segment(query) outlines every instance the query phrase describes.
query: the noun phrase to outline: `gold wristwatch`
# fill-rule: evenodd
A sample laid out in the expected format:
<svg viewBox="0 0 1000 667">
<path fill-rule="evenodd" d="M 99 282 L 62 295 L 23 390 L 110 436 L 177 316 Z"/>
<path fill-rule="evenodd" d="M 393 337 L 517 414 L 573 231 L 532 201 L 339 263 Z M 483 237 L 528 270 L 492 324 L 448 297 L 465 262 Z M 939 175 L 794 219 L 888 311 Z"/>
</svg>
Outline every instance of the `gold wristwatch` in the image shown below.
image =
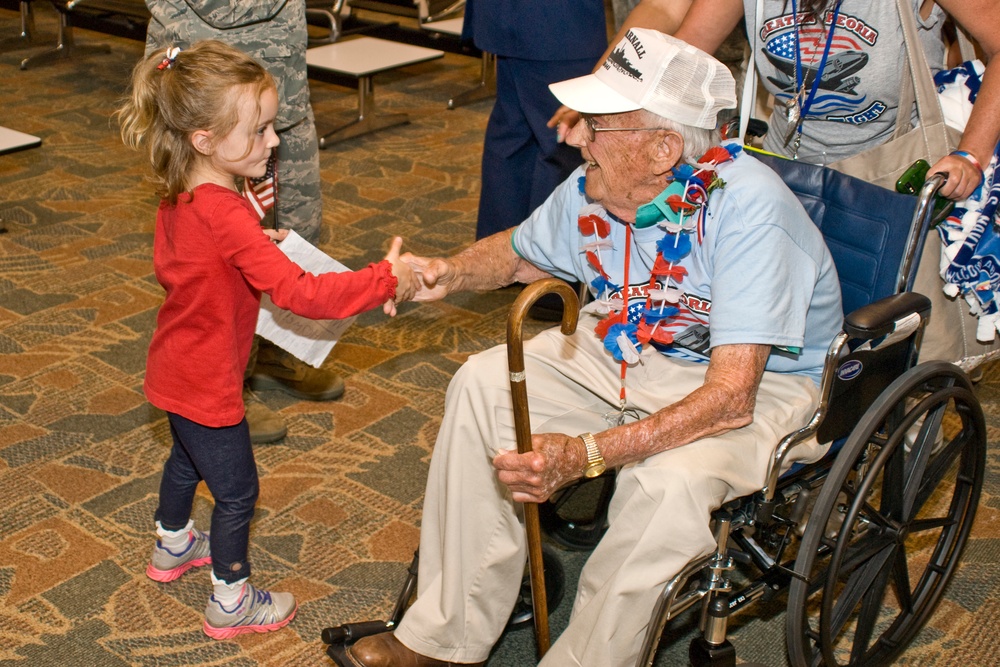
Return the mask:
<svg viewBox="0 0 1000 667">
<path fill-rule="evenodd" d="M 588 432 L 577 436 L 582 440 L 586 447 L 587 459 L 587 463 L 583 473 L 585 477 L 590 478 L 598 477 L 606 471 L 606 463 L 598 447 L 594 436 Z"/>
</svg>

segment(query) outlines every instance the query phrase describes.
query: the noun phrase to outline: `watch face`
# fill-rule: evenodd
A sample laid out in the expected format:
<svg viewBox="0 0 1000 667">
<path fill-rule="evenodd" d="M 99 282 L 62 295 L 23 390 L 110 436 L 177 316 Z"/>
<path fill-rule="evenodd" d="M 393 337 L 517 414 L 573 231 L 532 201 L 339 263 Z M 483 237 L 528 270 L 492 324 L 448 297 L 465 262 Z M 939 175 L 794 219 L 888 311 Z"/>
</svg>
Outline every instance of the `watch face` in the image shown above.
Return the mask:
<svg viewBox="0 0 1000 667">
<path fill-rule="evenodd" d="M 584 472 L 585 477 L 589 478 L 593 478 L 599 476 L 604 473 L 606 469 L 606 465 L 602 463 L 598 463 L 587 467 Z"/>
</svg>

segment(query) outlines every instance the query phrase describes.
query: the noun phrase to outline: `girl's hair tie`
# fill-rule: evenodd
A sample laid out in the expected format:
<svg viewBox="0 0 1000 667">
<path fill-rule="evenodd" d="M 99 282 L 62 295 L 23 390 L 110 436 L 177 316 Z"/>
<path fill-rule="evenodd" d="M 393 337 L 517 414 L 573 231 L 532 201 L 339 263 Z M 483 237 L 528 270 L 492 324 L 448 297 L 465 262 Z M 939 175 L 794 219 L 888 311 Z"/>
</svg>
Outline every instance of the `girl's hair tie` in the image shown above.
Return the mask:
<svg viewBox="0 0 1000 667">
<path fill-rule="evenodd" d="M 170 69 L 173 65 L 178 55 L 181 51 L 181 47 L 169 47 L 166 52 L 165 56 L 161 63 L 157 67 L 158 70 Z"/>
</svg>

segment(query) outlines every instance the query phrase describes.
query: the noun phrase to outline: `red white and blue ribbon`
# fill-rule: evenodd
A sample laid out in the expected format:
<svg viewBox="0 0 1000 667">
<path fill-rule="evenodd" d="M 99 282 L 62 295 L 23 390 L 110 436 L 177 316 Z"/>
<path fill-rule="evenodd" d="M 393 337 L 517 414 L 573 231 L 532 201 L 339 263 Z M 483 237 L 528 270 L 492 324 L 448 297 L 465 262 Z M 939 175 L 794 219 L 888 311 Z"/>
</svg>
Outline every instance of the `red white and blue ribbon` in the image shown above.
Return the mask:
<svg viewBox="0 0 1000 667">
<path fill-rule="evenodd" d="M 627 367 L 640 362 L 642 347 L 652 341 L 664 345 L 673 344 L 673 334 L 665 325 L 680 314 L 679 303 L 683 293 L 680 287 L 687 270 L 679 263 L 693 250 L 693 245 L 704 241 L 708 199 L 711 192 L 725 185 L 715 172 L 718 165 L 731 160 L 742 151 L 742 147 L 735 143 L 711 148 L 695 165 L 681 164 L 673 168 L 664 192 L 638 210 L 635 225 L 639 229 L 657 224 L 666 232 L 656 245 L 658 252 L 649 276 L 646 304 L 633 319 L 629 317 L 628 294 L 633 225 L 626 225 L 623 276 L 623 285 L 615 285 L 603 266 L 602 250 L 610 249 L 610 223 L 601 215 L 603 208 L 594 204 L 585 205 L 579 213 L 578 226 L 583 236 L 595 238 L 580 246 L 588 262 L 597 274 L 590 284 L 596 292 L 599 311 L 609 314 L 596 325 L 595 332 L 613 358 L 621 364 L 621 401 L 623 411 L 625 403 L 625 379 Z M 612 296 L 621 293 L 621 298 Z"/>
</svg>

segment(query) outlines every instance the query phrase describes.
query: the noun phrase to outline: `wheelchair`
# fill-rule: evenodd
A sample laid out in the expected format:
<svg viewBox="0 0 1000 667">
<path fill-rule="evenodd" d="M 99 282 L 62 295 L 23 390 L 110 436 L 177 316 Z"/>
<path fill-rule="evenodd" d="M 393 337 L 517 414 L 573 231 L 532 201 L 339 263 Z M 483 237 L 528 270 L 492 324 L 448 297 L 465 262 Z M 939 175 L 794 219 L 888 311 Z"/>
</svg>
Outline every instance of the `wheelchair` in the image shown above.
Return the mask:
<svg viewBox="0 0 1000 667">
<path fill-rule="evenodd" d="M 728 667 L 736 664 L 736 650 L 727 637 L 728 619 L 756 604 L 786 594 L 785 638 L 792 666 L 884 666 L 901 654 L 931 616 L 959 562 L 972 526 L 985 473 L 986 431 L 982 409 L 967 375 L 954 364 L 936 361 L 918 363 L 920 343 L 931 306 L 926 296 L 910 292 L 923 243 L 935 213 L 932 201 L 941 177 L 927 181 L 917 198 L 893 193 L 822 167 L 761 155 L 799 198 L 824 235 L 840 275 L 845 316 L 843 329 L 828 347 L 817 408 L 808 423 L 778 442 L 764 487 L 713 512 L 716 551 L 691 562 L 662 588 L 651 616 L 636 666 L 652 667 L 667 622 L 700 604 L 699 635 L 691 641 L 688 654 L 693 667 Z M 614 488 L 613 472 L 565 488 L 540 508 L 541 525 L 552 541 L 574 550 L 595 547 L 605 529 L 607 505 Z M 337 665 L 344 646 L 365 635 L 393 629 L 400 620 L 414 588 L 416 567 L 412 569 L 390 620 L 324 629 L 322 637 Z M 787 466 L 796 445 L 814 439 L 830 446 L 821 461 Z M 550 551 L 545 553 L 546 592 L 552 599 L 551 572 L 562 587 L 558 562 Z"/>
</svg>

